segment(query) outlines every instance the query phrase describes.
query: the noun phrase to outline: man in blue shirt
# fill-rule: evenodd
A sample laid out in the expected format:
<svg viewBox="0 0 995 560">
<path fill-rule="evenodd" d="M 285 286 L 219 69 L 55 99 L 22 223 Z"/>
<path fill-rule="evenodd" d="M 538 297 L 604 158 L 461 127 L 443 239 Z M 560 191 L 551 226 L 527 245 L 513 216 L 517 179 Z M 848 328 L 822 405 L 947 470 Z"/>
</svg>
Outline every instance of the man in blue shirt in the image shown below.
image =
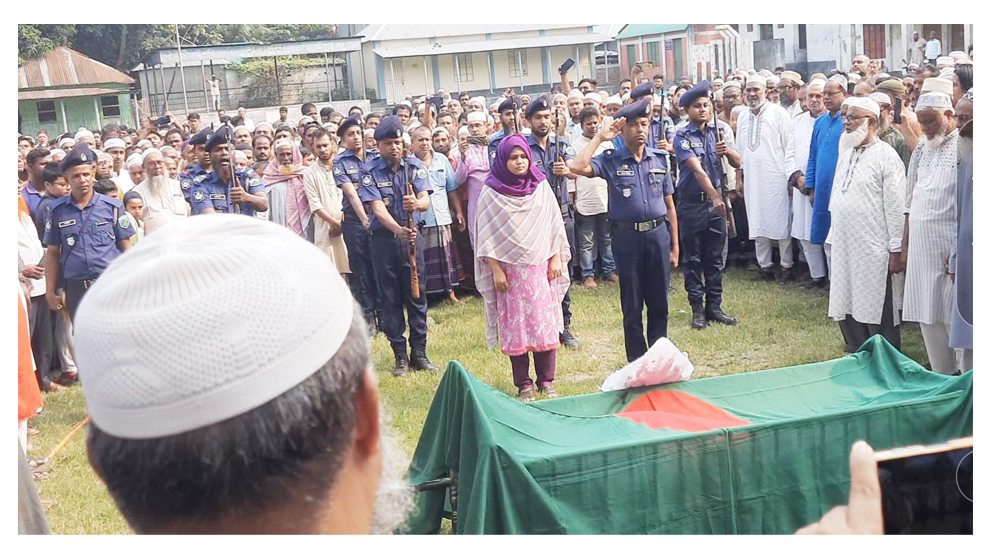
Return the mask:
<svg viewBox="0 0 995 560">
<path fill-rule="evenodd" d="M 676 194 L 683 259 L 685 285 L 692 310 L 692 328 L 704 330 L 709 320 L 735 326 L 736 320 L 721 310 L 722 292 L 722 254 L 727 235 L 726 206 L 720 191 L 723 172 L 721 157 L 728 157 L 733 167 L 739 168 L 740 155 L 723 140 L 719 140 L 712 118 L 713 107 L 709 99 L 710 81 L 704 80 L 681 96 L 680 105 L 687 111 L 689 122 L 676 131 L 674 146 L 680 170 Z"/>
<path fill-rule="evenodd" d="M 620 294 L 627 359 L 631 362 L 643 355 L 658 339 L 667 336 L 669 282 L 671 267 L 677 267 L 679 258 L 677 216 L 673 200 L 673 185 L 667 169 L 666 152 L 646 146 L 651 113 L 650 98 L 646 97 L 618 111 L 610 128 L 601 130 L 570 164 L 571 171 L 578 175 L 604 178 L 608 184 L 608 216 L 613 228 L 612 249 L 619 276 Z M 624 139 L 622 149 L 608 150 L 592 158 L 600 143 L 613 140 L 620 136 Z M 644 338 L 642 323 L 643 305 L 647 307 L 647 330 Z"/>
<path fill-rule="evenodd" d="M 60 167 L 70 186 L 70 195 L 57 200 L 46 223 L 43 242 L 47 246 L 45 267 L 46 283 L 46 300 L 52 310 L 62 310 L 64 304 L 72 319 L 86 291 L 115 258 L 132 247 L 129 239 L 137 233 L 134 223 L 118 199 L 94 192 L 96 154 L 85 143 L 81 143 L 67 154 Z M 56 294 L 58 288 L 63 291 L 62 297 Z"/>
<path fill-rule="evenodd" d="M 195 163 L 184 169 L 178 176 L 180 183 L 181 189 L 186 200 L 190 202 L 190 189 L 193 185 L 193 181 L 201 176 L 206 175 L 212 171 L 210 154 L 205 147 L 212 133 L 211 129 L 206 128 L 191 136 L 189 142 L 197 159 Z"/>
<path fill-rule="evenodd" d="M 29 179 L 28 183 L 22 188 L 21 195 L 28 207 L 30 215 L 34 216 L 37 208 L 42 198 L 44 190 L 43 175 L 43 171 L 47 164 L 51 163 L 52 159 L 51 155 L 48 149 L 40 147 L 29 152 L 26 157 L 27 168 Z"/>
<path fill-rule="evenodd" d="M 404 157 L 403 126 L 398 116 L 392 115 L 383 119 L 376 129 L 375 136 L 380 156 L 362 166 L 359 193 L 363 202 L 368 204 L 373 214 L 370 225 L 371 235 L 371 252 L 378 292 L 382 300 L 381 328 L 390 342 L 395 356 L 394 376 L 401 376 L 410 370 L 438 370 L 438 366 L 431 363 L 426 355 L 427 333 L 427 302 L 425 294 L 424 242 L 418 231 L 420 213 L 429 209 L 431 188 L 426 168 L 416 157 Z M 419 290 L 418 297 L 413 296 L 409 252 L 412 242 L 415 246 Z M 406 353 L 408 341 L 404 337 L 404 312 L 406 308 L 407 312 L 411 351 L 410 361 Z M 407 212 L 411 212 L 414 227 L 407 227 Z M 409 194 L 408 184 L 413 186 L 414 194 Z"/>
<path fill-rule="evenodd" d="M 213 171 L 194 180 L 190 190 L 190 201 L 192 214 L 223 213 L 238 213 L 254 217 L 256 212 L 265 212 L 269 207 L 269 202 L 259 176 L 250 168 L 235 171 L 234 182 L 231 176 L 232 169 L 230 158 L 234 156 L 232 131 L 230 127 L 223 127 L 212 136 L 205 147 L 210 156 Z"/>
<path fill-rule="evenodd" d="M 846 78 L 840 74 L 829 77 L 823 91 L 824 102 L 828 112 L 817 119 L 814 125 L 807 168 L 801 183 L 810 197 L 814 194 L 811 237 L 810 241 L 813 245 L 824 244 L 831 224 L 829 204 L 838 156 L 840 138 L 844 130 L 841 109 L 847 94 Z M 825 249 L 827 261 L 831 261 L 831 248 L 826 244 Z"/>
</svg>

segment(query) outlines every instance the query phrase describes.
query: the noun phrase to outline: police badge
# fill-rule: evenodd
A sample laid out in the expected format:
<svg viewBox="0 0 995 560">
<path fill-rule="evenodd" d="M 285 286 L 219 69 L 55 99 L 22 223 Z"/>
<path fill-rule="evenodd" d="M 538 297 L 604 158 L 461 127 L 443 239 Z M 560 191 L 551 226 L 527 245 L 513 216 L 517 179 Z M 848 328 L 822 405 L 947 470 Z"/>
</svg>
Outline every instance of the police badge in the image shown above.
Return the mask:
<svg viewBox="0 0 995 560">
<path fill-rule="evenodd" d="M 624 197 L 628 198 L 631 197 L 632 192 L 631 188 L 626 187 L 622 189 L 622 193 Z"/>
<path fill-rule="evenodd" d="M 370 176 L 368 175 L 364 175 L 362 179 L 362 185 L 367 186 L 371 185 L 372 184 L 372 180 Z"/>
<path fill-rule="evenodd" d="M 195 193 L 194 194 L 194 198 L 197 202 L 201 202 L 204 200 L 204 196 L 203 192 L 199 191 Z"/>
<path fill-rule="evenodd" d="M 70 235 L 67 239 L 67 244 L 71 247 L 75 245 L 75 235 Z"/>
<path fill-rule="evenodd" d="M 686 140 L 682 140 L 681 143 L 681 145 L 682 149 L 687 150 L 689 150 L 691 146 L 690 147 L 690 143 Z"/>
<path fill-rule="evenodd" d="M 424 179 L 428 176 L 427 175 L 426 171 L 423 169 L 418 169 L 416 173 L 416 177 L 419 179 Z"/>
</svg>

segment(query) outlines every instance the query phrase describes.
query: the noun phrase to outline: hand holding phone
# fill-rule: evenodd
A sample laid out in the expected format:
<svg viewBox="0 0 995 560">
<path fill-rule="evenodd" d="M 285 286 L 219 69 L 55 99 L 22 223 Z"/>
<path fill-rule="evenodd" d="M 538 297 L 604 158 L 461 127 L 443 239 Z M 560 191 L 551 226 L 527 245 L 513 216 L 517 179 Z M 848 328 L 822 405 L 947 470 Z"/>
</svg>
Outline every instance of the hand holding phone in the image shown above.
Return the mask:
<svg viewBox="0 0 995 560">
<path fill-rule="evenodd" d="M 896 95 L 893 115 L 893 123 L 898 124 L 902 124 L 902 98 L 897 96 Z"/>
<path fill-rule="evenodd" d="M 849 459 L 851 479 L 848 505 L 835 507 L 823 516 L 821 520 L 798 530 L 795 534 L 875 534 L 879 535 L 884 533 L 884 525 L 882 511 L 881 489 L 878 477 L 878 471 L 873 450 L 865 441 L 859 440 L 852 446 Z"/>
<path fill-rule="evenodd" d="M 575 62 L 572 58 L 568 58 L 558 69 L 559 74 L 565 74 L 568 70 L 574 66 Z"/>
</svg>

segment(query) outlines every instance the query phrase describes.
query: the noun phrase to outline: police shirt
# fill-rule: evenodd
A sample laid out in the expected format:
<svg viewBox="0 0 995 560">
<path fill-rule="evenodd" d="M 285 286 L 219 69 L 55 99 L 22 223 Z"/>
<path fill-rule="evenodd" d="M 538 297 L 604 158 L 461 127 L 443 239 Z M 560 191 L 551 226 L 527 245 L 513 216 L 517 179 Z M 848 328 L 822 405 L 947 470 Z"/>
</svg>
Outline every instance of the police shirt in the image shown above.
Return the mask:
<svg viewBox="0 0 995 560">
<path fill-rule="evenodd" d="M 693 157 L 698 157 L 702 166 L 712 182 L 713 187 L 717 190 L 721 188 L 721 181 L 723 173 L 721 159 L 716 152 L 716 130 L 713 123 L 708 122 L 704 132 L 689 122 L 682 126 L 676 132 L 674 145 L 675 153 L 679 163 L 679 178 L 677 186 L 681 193 L 693 195 L 704 191 L 697 178 L 687 165 L 687 161 Z"/>
<path fill-rule="evenodd" d="M 194 179 L 209 173 L 198 163 L 196 163 L 184 169 L 178 176 L 178 178 L 184 198 L 189 201 L 191 195 L 190 188 L 192 187 Z"/>
<path fill-rule="evenodd" d="M 605 179 L 608 184 L 608 218 L 614 221 L 643 222 L 657 219 L 667 214 L 665 195 L 673 194 L 674 190 L 667 168 L 666 158 L 669 154 L 662 150 L 646 147 L 641 161 L 637 162 L 625 144 L 619 149 L 605 151 L 591 160 L 594 176 Z"/>
<path fill-rule="evenodd" d="M 553 172 L 553 165 L 557 160 L 557 148 L 563 156 L 564 163 L 574 160 L 575 152 L 570 141 L 566 136 L 557 136 L 557 142 L 548 142 L 545 151 L 540 147 L 536 136 L 530 134 L 526 138 L 532 152 L 533 164 L 541 170 L 545 175 L 561 205 L 565 205 L 570 203 L 566 177 L 556 176 Z"/>
<path fill-rule="evenodd" d="M 396 172 L 389 167 L 385 159 L 378 157 L 362 165 L 360 183 L 357 187 L 361 199 L 365 204 L 380 199 L 398 225 L 406 226 L 406 215 L 403 205 L 403 198 L 407 193 L 407 185 L 405 181 L 405 166 L 402 161 Z M 431 194 L 432 190 L 427 169 L 421 161 L 414 157 L 407 157 L 409 180 L 413 185 L 415 195 L 425 191 Z M 370 224 L 370 231 L 386 227 L 372 214 Z M 420 212 L 416 210 L 413 214 L 413 221 L 417 224 L 420 220 Z"/>
<path fill-rule="evenodd" d="M 137 233 L 133 218 L 124 210 L 121 200 L 94 192 L 89 202 L 80 210 L 70 195 L 57 199 L 52 207 L 50 216 L 45 225 L 44 242 L 46 246 L 58 245 L 61 249 L 60 258 L 61 271 L 59 285 L 63 284 L 62 279 L 87 280 L 96 279 L 121 252 L 119 241 L 129 239 Z"/>
<path fill-rule="evenodd" d="M 676 129 L 673 122 L 669 116 L 665 116 L 661 118 L 653 117 L 650 123 L 647 138 L 647 145 L 652 148 L 657 149 L 658 143 L 661 138 L 661 129 L 665 136 L 666 140 L 672 144 Z M 622 139 L 619 135 L 618 139 Z"/>
<path fill-rule="evenodd" d="M 361 168 L 364 163 L 371 161 L 377 157 L 376 155 L 369 150 L 365 150 L 365 159 L 361 160 L 357 153 L 347 149 L 335 157 L 333 161 L 333 176 L 337 185 L 341 188 L 346 183 L 350 183 L 359 191 L 361 176 Z M 360 221 L 348 197 L 344 196 L 342 209 L 344 214 L 344 219 L 354 221 Z"/>
<path fill-rule="evenodd" d="M 199 214 L 208 208 L 213 208 L 216 213 L 235 213 L 234 203 L 229 200 L 230 183 L 222 181 L 216 171 L 212 171 L 193 180 L 190 190 L 190 202 L 193 216 Z M 265 191 L 258 174 L 250 168 L 240 170 L 236 170 L 235 174 L 243 188 L 247 192 L 254 195 Z M 240 213 L 249 216 L 256 216 L 256 210 L 250 202 L 240 202 Z"/>
<path fill-rule="evenodd" d="M 488 137 L 488 150 L 489 160 L 492 164 L 496 155 L 497 148 L 501 141 L 507 136 L 503 130 L 496 131 Z"/>
</svg>

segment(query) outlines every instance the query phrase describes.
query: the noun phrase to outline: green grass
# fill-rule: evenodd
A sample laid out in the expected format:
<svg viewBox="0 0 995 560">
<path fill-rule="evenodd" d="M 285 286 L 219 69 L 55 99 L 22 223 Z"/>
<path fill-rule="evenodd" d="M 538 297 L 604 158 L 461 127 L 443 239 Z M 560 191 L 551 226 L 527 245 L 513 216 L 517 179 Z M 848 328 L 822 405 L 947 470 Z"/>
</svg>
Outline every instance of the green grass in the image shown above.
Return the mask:
<svg viewBox="0 0 995 560">
<path fill-rule="evenodd" d="M 735 270 L 724 275 L 724 309 L 740 320 L 737 326 L 712 325 L 700 332 L 690 328 L 690 310 L 679 274 L 671 278 L 679 290 L 670 297 L 669 338 L 682 350 L 688 352 L 696 378 L 730 374 L 829 360 L 843 355 L 843 341 L 837 324 L 826 316 L 829 296 L 793 285 L 751 282 L 751 274 Z M 582 344 L 577 351 L 562 348 L 558 351 L 556 384 L 562 397 L 592 392 L 610 373 L 625 364 L 618 286 L 604 283 L 592 291 L 574 286 L 571 290 L 573 318 L 572 329 Z M 53 532 L 61 534 L 99 534 L 130 533 L 130 529 L 115 509 L 106 490 L 86 461 L 84 433 L 81 429 L 49 467 L 49 479 L 37 483 L 42 499 L 53 503 L 45 507 Z M 488 351 L 485 344 L 482 299 L 465 297 L 466 306 L 435 304 L 429 311 L 428 355 L 439 366 L 455 359 L 483 381 L 509 394 L 518 394 L 511 377 L 510 362 L 498 349 Z M 412 454 L 416 443 L 442 373 L 417 372 L 398 379 L 390 375 L 394 360 L 388 343 L 382 335 L 373 340 L 373 363 L 380 376 L 381 398 L 404 448 Z M 44 457 L 86 413 L 84 399 L 78 387 L 46 395 L 45 411 L 30 422 L 42 432 L 31 438 L 30 457 Z M 903 352 L 923 364 L 926 356 L 919 327 L 908 323 L 902 329 Z"/>
</svg>

